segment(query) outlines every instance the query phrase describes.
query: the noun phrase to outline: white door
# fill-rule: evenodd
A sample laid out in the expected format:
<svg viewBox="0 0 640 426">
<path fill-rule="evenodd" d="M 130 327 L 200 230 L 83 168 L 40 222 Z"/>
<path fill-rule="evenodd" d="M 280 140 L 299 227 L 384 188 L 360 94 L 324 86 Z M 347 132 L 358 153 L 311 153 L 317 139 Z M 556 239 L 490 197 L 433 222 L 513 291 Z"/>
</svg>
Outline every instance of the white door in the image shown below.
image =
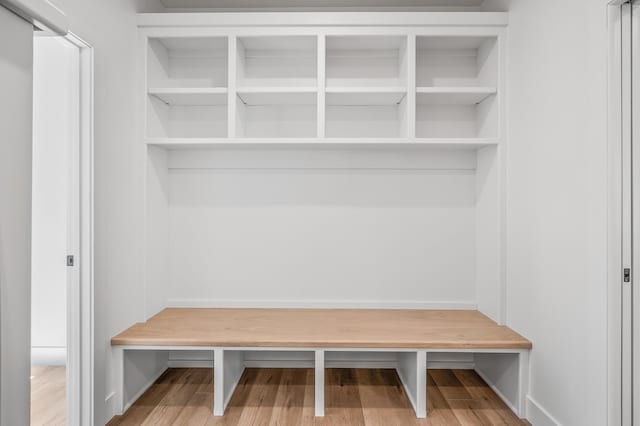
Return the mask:
<svg viewBox="0 0 640 426">
<path fill-rule="evenodd" d="M 0 425 L 29 425 L 30 373 L 30 311 L 31 203 L 32 61 L 33 26 L 0 5 L 0 89 L 1 97 L 0 108 L 0 372 Z"/>
</svg>

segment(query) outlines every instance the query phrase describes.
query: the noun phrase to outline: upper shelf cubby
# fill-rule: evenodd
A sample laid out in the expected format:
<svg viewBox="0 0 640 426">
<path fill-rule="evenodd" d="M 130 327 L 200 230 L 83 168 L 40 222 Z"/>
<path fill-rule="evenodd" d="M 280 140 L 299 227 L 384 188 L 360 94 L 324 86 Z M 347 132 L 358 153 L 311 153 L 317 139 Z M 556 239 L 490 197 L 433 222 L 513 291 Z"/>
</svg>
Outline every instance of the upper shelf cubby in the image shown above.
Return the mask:
<svg viewBox="0 0 640 426">
<path fill-rule="evenodd" d="M 417 39 L 416 76 L 417 87 L 496 87 L 498 78 L 498 63 L 497 38 L 488 36 L 418 36 Z"/>
<path fill-rule="evenodd" d="M 176 37 L 168 38 L 149 38 L 147 86 L 149 89 L 170 88 L 202 88 L 227 87 L 228 61 L 228 44 L 227 37 L 200 37 L 196 38 Z"/>
<path fill-rule="evenodd" d="M 326 36 L 326 87 L 401 87 L 406 88 L 408 72 L 407 67 L 407 36 L 371 35 L 351 35 L 347 36 Z"/>
<path fill-rule="evenodd" d="M 253 87 L 317 87 L 317 36 L 245 36 L 237 38 L 237 82 L 238 88 Z"/>
</svg>

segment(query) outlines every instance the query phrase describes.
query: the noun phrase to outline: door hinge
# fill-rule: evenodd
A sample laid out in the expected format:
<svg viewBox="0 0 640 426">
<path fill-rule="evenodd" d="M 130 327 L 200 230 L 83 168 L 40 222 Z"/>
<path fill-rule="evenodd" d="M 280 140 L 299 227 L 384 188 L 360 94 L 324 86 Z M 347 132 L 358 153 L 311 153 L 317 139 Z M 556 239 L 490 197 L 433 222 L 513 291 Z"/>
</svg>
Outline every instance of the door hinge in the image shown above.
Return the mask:
<svg viewBox="0 0 640 426">
<path fill-rule="evenodd" d="M 631 281 L 631 269 L 629 268 L 624 268 L 623 271 L 623 281 L 626 283 L 630 283 Z"/>
<path fill-rule="evenodd" d="M 68 267 L 73 267 L 75 263 L 75 260 L 73 255 L 68 255 L 67 257 L 67 261 L 66 263 Z"/>
</svg>

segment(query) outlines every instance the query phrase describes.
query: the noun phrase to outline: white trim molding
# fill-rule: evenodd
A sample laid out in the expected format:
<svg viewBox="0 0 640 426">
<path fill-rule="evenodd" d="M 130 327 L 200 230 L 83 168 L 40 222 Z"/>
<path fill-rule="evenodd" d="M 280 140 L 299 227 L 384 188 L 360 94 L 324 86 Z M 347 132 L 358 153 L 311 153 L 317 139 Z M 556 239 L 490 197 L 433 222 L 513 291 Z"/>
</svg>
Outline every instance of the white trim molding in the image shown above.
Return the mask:
<svg viewBox="0 0 640 426">
<path fill-rule="evenodd" d="M 332 309 L 418 309 L 422 310 L 429 309 L 454 310 L 477 310 L 477 303 L 473 301 L 412 301 L 356 300 L 313 300 L 309 299 L 275 300 L 213 299 L 169 299 L 166 307 L 181 308 L 282 308 L 309 308 Z"/>
<path fill-rule="evenodd" d="M 506 26 L 508 22 L 508 13 L 502 12 L 386 12 L 291 12 L 283 13 L 273 12 L 209 13 L 154 13 L 138 14 L 138 27 L 171 27 L 175 26 L 188 27 L 217 26 L 221 27 L 238 26 L 247 26 L 248 21 L 253 26 L 297 26 L 301 25 L 324 26 L 370 26 L 383 25 L 406 26 L 420 26 L 431 25 L 447 27 L 466 26 Z"/>
<path fill-rule="evenodd" d="M 31 365 L 61 366 L 66 366 L 67 362 L 67 351 L 66 347 L 31 347 Z"/>
<path fill-rule="evenodd" d="M 0 6 L 3 6 L 12 11 L 34 25 L 37 29 L 51 31 L 59 35 L 66 35 L 69 29 L 69 24 L 67 16 L 57 7 L 48 0 L 0 0 Z"/>
</svg>

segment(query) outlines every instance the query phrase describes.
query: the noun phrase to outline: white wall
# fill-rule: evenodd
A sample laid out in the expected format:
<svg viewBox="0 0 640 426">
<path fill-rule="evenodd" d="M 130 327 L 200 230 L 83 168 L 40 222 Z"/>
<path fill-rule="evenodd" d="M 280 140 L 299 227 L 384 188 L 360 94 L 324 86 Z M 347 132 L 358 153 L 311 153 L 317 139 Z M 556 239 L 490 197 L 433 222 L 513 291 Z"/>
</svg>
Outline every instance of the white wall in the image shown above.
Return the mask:
<svg viewBox="0 0 640 426">
<path fill-rule="evenodd" d="M 32 189 L 32 282 L 31 305 L 31 339 L 33 364 L 64 365 L 66 361 L 66 315 L 67 275 L 66 256 L 68 252 L 68 239 L 70 143 L 74 135 L 72 114 L 76 113 L 72 97 L 77 91 L 72 90 L 73 78 L 72 71 L 73 49 L 57 37 L 35 37 L 34 42 L 33 176 Z"/>
<path fill-rule="evenodd" d="M 51 0 L 69 16 L 70 30 L 94 47 L 95 59 L 95 291 L 95 375 L 94 379 L 95 425 L 105 424 L 112 416 L 113 384 L 110 338 L 133 323 L 144 319 L 144 304 L 142 278 L 140 219 L 142 212 L 142 145 L 136 135 L 136 92 L 137 88 L 135 64 L 138 58 L 136 16 L 137 11 L 161 11 L 160 3 L 150 0 L 137 2 L 133 0 Z"/>
<path fill-rule="evenodd" d="M 478 218 L 476 205 L 483 194 L 477 195 L 476 154 L 472 151 L 406 150 L 400 149 L 372 150 L 258 150 L 175 151 L 168 155 L 161 150 L 150 149 L 147 177 L 147 242 L 146 302 L 149 316 L 163 306 L 276 306 L 460 308 L 474 309 L 477 305 L 476 234 Z"/>
<path fill-rule="evenodd" d="M 30 308 L 31 188 L 32 42 L 32 26 L 0 5 L 0 89 L 3 101 L 0 105 L 0 182 L 0 406 L 0 425 L 29 425 L 30 364 L 29 360 L 30 338 Z"/>
<path fill-rule="evenodd" d="M 267 152 L 180 152 L 170 155 L 168 184 L 169 212 L 169 305 L 188 306 L 339 306 L 442 308 L 461 307 L 474 308 L 476 304 L 475 247 L 476 211 L 475 152 L 414 152 L 390 151 L 375 153 L 365 151 L 307 152 L 290 152 L 279 150 L 276 157 Z M 306 169 L 299 169 L 301 158 L 305 158 Z M 159 211 L 148 211 L 152 219 Z M 252 158 L 263 159 L 258 165 Z"/>
<path fill-rule="evenodd" d="M 539 408 L 543 408 L 562 425 L 606 425 L 606 299 L 606 180 L 607 137 L 606 130 L 606 0 L 527 1 L 512 1 L 509 28 L 509 68 L 508 213 L 507 324 L 534 342 L 531 360 L 530 416 L 535 425 L 550 420 Z"/>
</svg>

